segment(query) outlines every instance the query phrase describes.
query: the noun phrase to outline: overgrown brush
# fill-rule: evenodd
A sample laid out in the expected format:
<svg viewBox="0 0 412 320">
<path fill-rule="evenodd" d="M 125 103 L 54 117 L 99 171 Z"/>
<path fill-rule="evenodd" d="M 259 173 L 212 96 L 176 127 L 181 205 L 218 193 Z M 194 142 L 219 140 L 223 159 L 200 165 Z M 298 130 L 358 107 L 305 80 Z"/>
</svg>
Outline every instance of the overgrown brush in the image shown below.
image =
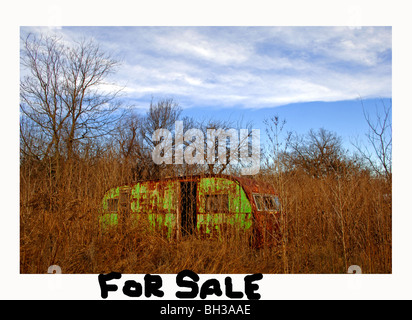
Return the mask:
<svg viewBox="0 0 412 320">
<path fill-rule="evenodd" d="M 388 181 L 361 174 L 352 174 L 341 177 L 329 176 L 322 178 L 314 178 L 301 172 L 293 172 L 282 176 L 282 198 L 283 210 L 282 239 L 276 247 L 253 249 L 242 238 L 230 237 L 226 240 L 203 240 L 189 235 L 177 241 L 170 241 L 153 232 L 149 232 L 147 226 L 138 225 L 114 228 L 103 232 L 100 228 L 98 222 L 102 196 L 108 188 L 124 183 L 131 177 L 126 174 L 130 169 L 127 164 L 122 165 L 114 161 L 101 159 L 93 163 L 81 162 L 66 163 L 60 167 L 60 181 L 50 172 L 50 168 L 39 163 L 21 167 L 20 220 L 20 273 L 45 273 L 50 265 L 58 264 L 64 273 L 106 273 L 112 271 L 124 273 L 177 273 L 187 268 L 199 273 L 345 273 L 350 265 L 359 265 L 364 273 L 392 273 L 391 248 L 391 186 Z M 266 172 L 260 178 L 271 182 L 276 186 L 279 182 L 279 177 Z"/>
</svg>

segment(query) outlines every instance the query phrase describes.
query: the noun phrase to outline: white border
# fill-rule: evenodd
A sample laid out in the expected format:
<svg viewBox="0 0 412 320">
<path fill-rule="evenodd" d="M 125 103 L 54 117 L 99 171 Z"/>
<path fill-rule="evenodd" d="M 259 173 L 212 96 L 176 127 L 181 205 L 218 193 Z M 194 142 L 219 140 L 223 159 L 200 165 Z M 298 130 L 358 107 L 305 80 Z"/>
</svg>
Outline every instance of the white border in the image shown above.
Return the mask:
<svg viewBox="0 0 412 320">
<path fill-rule="evenodd" d="M 410 230 L 412 211 L 408 202 L 410 198 L 410 158 L 408 154 L 410 146 L 411 99 L 410 94 L 411 56 L 409 10 L 407 1 L 333 1 L 327 0 L 303 1 L 234 1 L 211 0 L 207 1 L 180 0 L 174 1 L 145 1 L 144 5 L 129 1 L 45 1 L 15 1 L 3 7 L 2 34 L 1 65 L 2 114 L 1 121 L 2 160 L 1 189 L 2 199 L 0 243 L 1 247 L 1 299 L 100 299 L 100 290 L 96 275 L 55 275 L 52 281 L 49 275 L 19 275 L 19 268 L 19 124 L 18 94 L 19 72 L 19 26 L 68 25 L 212 25 L 300 26 L 315 25 L 333 26 L 350 24 L 393 27 L 393 129 L 394 151 L 393 210 L 393 275 L 363 275 L 359 276 L 337 275 L 264 275 L 264 279 L 259 282 L 262 299 L 411 299 L 411 234 Z M 165 285 L 166 298 L 174 299 L 173 285 L 176 275 L 162 275 Z M 236 281 L 234 285 L 240 284 L 244 275 L 231 275 Z M 212 277 L 223 279 L 226 275 L 213 275 Z M 201 275 L 201 279 L 206 279 L 208 275 Z"/>
</svg>

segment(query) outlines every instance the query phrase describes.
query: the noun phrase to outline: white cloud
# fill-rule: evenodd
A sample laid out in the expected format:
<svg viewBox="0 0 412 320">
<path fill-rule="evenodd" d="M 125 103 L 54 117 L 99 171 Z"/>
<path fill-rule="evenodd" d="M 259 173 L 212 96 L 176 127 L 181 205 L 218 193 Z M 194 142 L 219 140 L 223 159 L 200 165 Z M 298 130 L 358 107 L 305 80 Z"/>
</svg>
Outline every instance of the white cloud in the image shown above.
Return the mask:
<svg viewBox="0 0 412 320">
<path fill-rule="evenodd" d="M 205 35 L 199 32 L 198 29 L 172 28 L 172 32 L 167 32 L 157 36 L 154 40 L 157 46 L 174 54 L 182 55 L 188 58 L 192 57 L 211 62 L 224 65 L 241 63 L 247 60 L 250 54 L 250 50 L 233 42 L 229 42 L 225 39 L 217 39 L 213 37 L 213 31 L 209 34 Z"/>
<path fill-rule="evenodd" d="M 126 87 L 125 93 L 133 99 L 138 100 L 150 96 L 172 96 L 184 102 L 183 106 L 208 105 L 258 107 L 267 107 L 296 102 L 348 100 L 360 97 L 391 97 L 391 29 L 380 27 L 375 28 L 289 27 L 268 28 L 264 27 L 235 27 L 231 28 L 175 27 L 98 28 L 65 28 L 57 31 L 71 39 L 78 37 L 93 37 L 102 44 L 102 48 L 107 48 L 123 57 L 123 65 L 112 80 Z"/>
</svg>

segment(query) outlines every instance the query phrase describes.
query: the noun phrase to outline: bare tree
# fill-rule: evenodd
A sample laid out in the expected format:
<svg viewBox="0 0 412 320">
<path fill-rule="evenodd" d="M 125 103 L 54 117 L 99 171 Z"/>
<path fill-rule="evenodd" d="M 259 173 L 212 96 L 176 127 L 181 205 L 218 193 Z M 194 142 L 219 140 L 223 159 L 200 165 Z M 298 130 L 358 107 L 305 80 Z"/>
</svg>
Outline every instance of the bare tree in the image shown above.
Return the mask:
<svg viewBox="0 0 412 320">
<path fill-rule="evenodd" d="M 152 99 L 143 124 L 142 127 L 142 134 L 148 148 L 152 148 L 156 145 L 156 141 L 153 141 L 152 136 L 154 132 L 158 129 L 166 129 L 170 131 L 174 130 L 175 123 L 179 118 L 181 114 L 182 110 L 178 103 L 171 99 L 161 99 L 156 102 Z"/>
<path fill-rule="evenodd" d="M 246 124 L 247 134 L 238 134 L 241 122 L 237 124 L 237 129 L 233 129 L 233 123 L 228 121 L 204 120 L 197 121 L 189 117 L 181 118 L 182 108 L 172 99 L 161 99 L 156 102 L 152 99 L 149 109 L 142 121 L 141 132 L 144 144 L 143 151 L 146 160 L 140 162 L 139 168 L 148 167 L 151 178 L 158 178 L 162 175 L 188 175 L 192 174 L 233 172 L 246 164 L 239 161 L 239 155 L 241 151 L 250 149 L 248 138 L 252 136 L 251 123 Z M 156 148 L 156 153 L 156 164 L 152 159 L 151 154 Z M 154 140 L 154 133 L 159 135 Z"/>
<path fill-rule="evenodd" d="M 342 146 L 342 139 L 335 133 L 322 128 L 317 131 L 312 129 L 305 135 L 291 135 L 290 144 L 291 151 L 284 155 L 287 162 L 288 167 L 294 169 L 300 169 L 315 177 L 321 177 L 333 173 L 340 173 L 342 169 L 346 168 L 349 164 L 345 151 Z"/>
<path fill-rule="evenodd" d="M 206 122 L 200 123 L 198 125 L 200 129 L 203 133 L 203 135 L 207 137 L 204 143 L 205 145 L 206 152 L 204 155 L 204 159 L 207 166 L 207 170 L 210 175 L 214 173 L 221 174 L 225 170 L 230 163 L 231 159 L 230 149 L 226 142 L 226 137 L 220 139 L 212 135 L 208 135 L 208 131 L 220 133 L 225 132 L 231 128 L 231 123 L 221 120 L 213 120 L 211 119 Z M 230 141 L 229 143 L 236 143 L 235 149 L 237 149 L 239 142 L 237 141 Z M 219 150 L 221 154 L 223 152 L 219 160 Z"/>
<path fill-rule="evenodd" d="M 103 136 L 109 133 L 114 129 L 113 125 L 120 116 L 116 113 L 121 105 L 117 99 L 121 89 L 113 89 L 107 81 L 107 77 L 115 70 L 119 63 L 116 59 L 101 50 L 98 44 L 92 41 L 81 41 L 67 45 L 62 39 L 55 36 L 42 36 L 38 38 L 30 33 L 22 42 L 21 64 L 24 75 L 20 83 L 20 108 L 26 124 L 36 127 L 42 137 L 38 143 L 28 135 L 27 130 L 21 130 L 23 144 L 26 151 L 40 158 L 51 157 L 58 162 L 63 156 L 68 159 L 73 158 L 77 147 L 83 142 Z"/>
<path fill-rule="evenodd" d="M 141 135 L 144 118 L 140 115 L 132 111 L 131 111 L 123 117 L 119 122 L 113 135 L 114 139 L 118 146 L 118 151 L 120 156 L 125 159 L 131 159 L 134 161 L 142 157 L 143 145 L 143 140 Z"/>
<path fill-rule="evenodd" d="M 258 159 L 252 159 L 254 155 L 250 156 L 241 153 L 249 153 L 251 146 L 249 139 L 252 135 L 252 122 L 247 122 L 244 129 L 241 119 L 236 124 L 227 120 L 223 120 L 207 119 L 209 120 L 193 121 L 193 125 L 199 130 L 199 135 L 204 136 L 203 143 L 197 147 L 202 148 L 202 164 L 197 165 L 197 171 L 203 173 L 214 174 L 231 173 L 235 174 L 243 167 L 249 167 L 250 161 L 254 160 L 258 161 Z M 188 141 L 183 144 L 187 147 Z"/>
<path fill-rule="evenodd" d="M 386 178 L 390 179 L 392 174 L 392 120 L 391 118 L 392 102 L 387 106 L 382 99 L 381 104 L 381 109 L 377 104 L 375 114 L 373 117 L 366 111 L 362 100 L 361 99 L 364 117 L 368 127 L 368 131 L 366 135 L 367 144 L 357 141 L 353 144 L 360 154 L 363 159 L 368 163 L 370 167 L 376 174 L 385 176 Z"/>
<path fill-rule="evenodd" d="M 160 142 L 153 139 L 153 134 L 159 129 L 164 129 L 173 132 L 175 128 L 175 123 L 179 120 L 182 110 L 178 103 L 171 98 L 165 99 L 159 99 L 156 103 L 152 97 L 152 99 L 149 108 L 142 122 L 140 134 L 143 140 L 143 151 L 144 158 L 141 159 L 138 164 L 138 170 L 148 172 L 146 177 L 155 178 L 160 178 L 161 174 L 172 175 L 175 173 L 169 172 L 174 170 L 167 164 L 155 164 L 152 160 L 152 153 L 154 149 Z M 173 143 L 171 150 L 167 150 L 172 154 L 174 149 L 174 145 Z M 169 170 L 164 170 L 168 167 Z"/>
</svg>

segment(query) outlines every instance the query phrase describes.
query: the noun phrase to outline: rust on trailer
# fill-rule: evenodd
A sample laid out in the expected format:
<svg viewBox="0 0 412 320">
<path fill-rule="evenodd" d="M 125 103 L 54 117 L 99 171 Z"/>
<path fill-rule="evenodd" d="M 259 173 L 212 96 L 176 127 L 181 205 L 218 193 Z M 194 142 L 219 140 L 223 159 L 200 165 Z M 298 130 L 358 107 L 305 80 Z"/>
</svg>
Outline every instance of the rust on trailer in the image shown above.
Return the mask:
<svg viewBox="0 0 412 320">
<path fill-rule="evenodd" d="M 254 246 L 259 247 L 276 239 L 279 232 L 278 221 L 280 210 L 279 198 L 273 187 L 269 184 L 249 178 L 226 175 L 198 175 L 169 178 L 158 180 L 141 181 L 134 184 L 110 189 L 104 196 L 102 205 L 103 213 L 100 217 L 100 223 L 104 228 L 117 225 L 123 225 L 126 220 L 133 221 L 133 223 L 147 223 L 150 229 L 159 232 L 170 240 L 179 239 L 189 234 L 194 234 L 202 238 L 222 238 L 228 235 L 246 234 L 252 241 Z"/>
</svg>

